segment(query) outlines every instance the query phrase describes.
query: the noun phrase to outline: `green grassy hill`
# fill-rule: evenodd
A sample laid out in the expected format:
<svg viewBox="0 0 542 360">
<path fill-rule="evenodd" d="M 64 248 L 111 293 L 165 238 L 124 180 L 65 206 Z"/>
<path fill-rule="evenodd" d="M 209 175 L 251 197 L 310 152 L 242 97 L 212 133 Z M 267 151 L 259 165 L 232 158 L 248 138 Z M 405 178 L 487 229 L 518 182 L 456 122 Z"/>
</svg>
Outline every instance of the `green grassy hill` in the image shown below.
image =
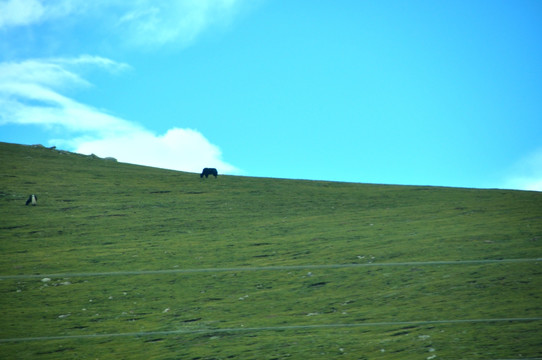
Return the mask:
<svg viewBox="0 0 542 360">
<path fill-rule="evenodd" d="M 199 175 L 132 165 L 40 147 L 0 143 L 0 359 L 203 359 L 497 359 L 542 358 L 542 192 L 376 185 L 225 176 L 200 180 Z M 38 206 L 24 206 L 30 193 L 38 195 Z"/>
</svg>

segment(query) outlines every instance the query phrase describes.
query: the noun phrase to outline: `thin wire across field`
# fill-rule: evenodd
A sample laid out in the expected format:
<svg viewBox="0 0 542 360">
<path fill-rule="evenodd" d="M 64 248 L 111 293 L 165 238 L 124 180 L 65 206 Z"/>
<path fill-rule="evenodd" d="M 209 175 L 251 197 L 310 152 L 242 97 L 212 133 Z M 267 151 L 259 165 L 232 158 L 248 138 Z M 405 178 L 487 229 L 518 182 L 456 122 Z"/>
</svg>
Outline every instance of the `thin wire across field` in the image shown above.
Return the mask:
<svg viewBox="0 0 542 360">
<path fill-rule="evenodd" d="M 15 275 L 0 275 L 0 280 L 19 280 L 41 278 L 97 277 L 98 276 L 126 276 L 149 275 L 172 274 L 202 273 L 217 272 L 236 272 L 259 271 L 290 271 L 301 270 L 324 269 L 335 269 L 365 267 L 387 267 L 410 266 L 428 266 L 451 265 L 473 265 L 514 263 L 537 262 L 542 261 L 542 258 L 531 258 L 529 259 L 503 259 L 495 260 L 491 259 L 471 260 L 443 261 L 409 262 L 383 263 L 363 263 L 341 264 L 303 265 L 279 266 L 243 267 L 220 268 L 180 269 L 148 270 L 116 271 L 110 272 L 92 272 L 70 273 L 37 274 Z"/>
<path fill-rule="evenodd" d="M 204 329 L 183 329 L 164 331 L 156 331 L 121 333 L 90 334 L 31 337 L 10 338 L 0 339 L 0 343 L 79 339 L 92 338 L 158 336 L 172 335 L 247 332 L 276 331 L 289 331 L 334 328 L 352 328 L 390 326 L 417 326 L 441 324 L 492 323 L 515 322 L 537 322 L 542 321 L 542 317 L 512 317 L 508 318 L 456 319 L 404 321 L 382 322 L 297 325 L 262 327 L 214 328 Z M 474 265 L 515 263 L 540 262 L 542 258 L 532 258 L 528 259 L 504 259 L 496 260 L 492 259 L 470 260 L 410 262 L 384 263 L 340 264 L 276 266 L 219 268 L 185 269 L 145 270 L 107 272 L 64 273 L 50 274 L 4 275 L 0 275 L 0 280 L 17 280 L 43 278 L 94 277 L 113 276 L 125 276 L 198 273 L 223 272 L 274 271 L 285 271 L 323 269 L 333 269 L 367 267 L 431 266 L 450 265 Z"/>
<path fill-rule="evenodd" d="M 118 337 L 131 337 L 176 335 L 222 333 L 247 332 L 276 331 L 289 331 L 318 329 L 341 328 L 375 327 L 384 326 L 418 326 L 442 324 L 486 323 L 519 322 L 529 322 L 542 321 L 542 317 L 536 317 L 534 318 L 508 318 L 486 319 L 462 319 L 448 320 L 414 321 L 381 322 L 367 323 L 349 323 L 327 324 L 297 325 L 266 327 L 248 327 L 226 328 L 204 329 L 184 329 L 164 331 L 137 332 L 123 333 L 99 334 L 90 334 L 36 337 L 31 337 L 0 339 L 0 343 L 15 342 L 38 341 L 63 340 L 93 338 Z"/>
</svg>

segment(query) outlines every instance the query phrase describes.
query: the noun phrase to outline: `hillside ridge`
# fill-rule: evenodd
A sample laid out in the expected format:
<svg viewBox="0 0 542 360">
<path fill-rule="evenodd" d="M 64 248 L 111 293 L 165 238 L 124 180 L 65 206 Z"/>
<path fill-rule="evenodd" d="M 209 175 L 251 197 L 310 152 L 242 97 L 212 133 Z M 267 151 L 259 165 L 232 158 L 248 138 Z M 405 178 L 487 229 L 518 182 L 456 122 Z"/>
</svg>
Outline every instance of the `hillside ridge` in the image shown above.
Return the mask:
<svg viewBox="0 0 542 360">
<path fill-rule="evenodd" d="M 309 357 L 313 359 L 348 358 L 416 359 L 433 357 L 456 358 L 459 350 L 466 359 L 541 357 L 542 275 L 538 259 L 542 258 L 542 194 L 537 192 L 331 182 L 230 176 L 202 179 L 196 174 L 133 165 L 42 147 L 0 143 L 0 353 L 8 358 L 70 359 L 75 358 L 113 358 L 194 359 L 237 358 L 258 359 Z M 30 193 L 38 194 L 38 206 L 24 206 Z"/>
</svg>

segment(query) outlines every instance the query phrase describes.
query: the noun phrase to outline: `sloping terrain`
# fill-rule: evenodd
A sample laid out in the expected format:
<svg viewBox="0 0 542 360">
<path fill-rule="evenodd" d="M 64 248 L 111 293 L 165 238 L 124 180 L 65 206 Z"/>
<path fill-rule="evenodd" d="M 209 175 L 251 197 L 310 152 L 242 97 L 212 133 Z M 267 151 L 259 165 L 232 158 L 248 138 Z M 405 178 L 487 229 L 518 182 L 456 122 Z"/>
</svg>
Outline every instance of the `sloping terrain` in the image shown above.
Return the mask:
<svg viewBox="0 0 542 360">
<path fill-rule="evenodd" d="M 542 193 L 535 192 L 360 184 L 225 176 L 203 179 L 196 174 L 144 167 L 41 147 L 0 143 L 0 358 L 11 359 L 109 359 L 280 359 L 284 358 L 343 359 L 509 359 L 542 357 Z M 38 195 L 38 206 L 24 206 L 30 193 Z"/>
</svg>

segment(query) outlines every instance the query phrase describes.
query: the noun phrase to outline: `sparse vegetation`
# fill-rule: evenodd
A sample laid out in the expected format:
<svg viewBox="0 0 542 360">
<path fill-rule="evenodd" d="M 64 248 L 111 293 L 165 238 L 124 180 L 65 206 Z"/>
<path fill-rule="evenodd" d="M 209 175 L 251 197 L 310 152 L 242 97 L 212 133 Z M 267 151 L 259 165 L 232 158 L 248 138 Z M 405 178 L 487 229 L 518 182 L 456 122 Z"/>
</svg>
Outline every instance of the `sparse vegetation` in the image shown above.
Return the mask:
<svg viewBox="0 0 542 360">
<path fill-rule="evenodd" d="M 482 263 L 427 264 L 423 262 L 542 258 L 542 193 L 517 191 L 378 185 L 224 176 L 200 180 L 199 175 L 125 164 L 41 147 L 0 143 L 0 358 L 11 359 L 281 359 L 285 358 L 330 359 L 493 359 L 542 357 L 542 261 Z M 300 265 L 374 264 L 366 267 L 304 268 Z M 187 269 L 210 271 L 158 273 L 121 273 L 143 271 Z M 501 321 L 445 322 L 451 320 L 511 319 L 533 319 L 529 321 Z M 24 206 L 30 192 L 39 195 L 37 207 Z M 383 265 L 410 262 L 399 266 Z"/>
</svg>

